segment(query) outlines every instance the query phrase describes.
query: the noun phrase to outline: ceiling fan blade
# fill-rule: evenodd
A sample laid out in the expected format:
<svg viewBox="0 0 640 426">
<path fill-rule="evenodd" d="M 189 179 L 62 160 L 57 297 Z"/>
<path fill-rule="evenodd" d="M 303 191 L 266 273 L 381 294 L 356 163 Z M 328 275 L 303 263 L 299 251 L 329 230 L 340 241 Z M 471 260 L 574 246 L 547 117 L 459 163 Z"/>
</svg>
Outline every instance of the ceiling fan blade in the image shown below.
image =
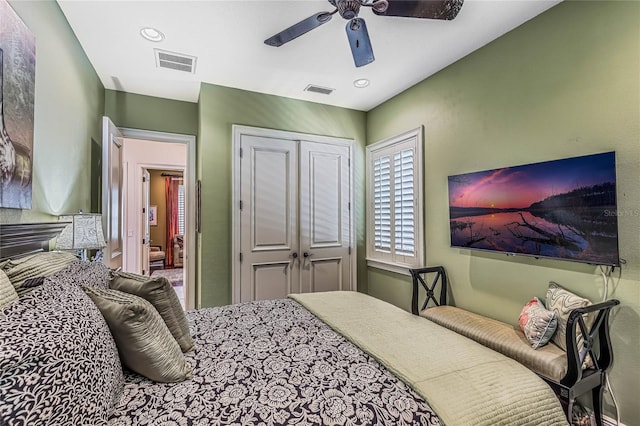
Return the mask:
<svg viewBox="0 0 640 426">
<path fill-rule="evenodd" d="M 388 0 L 388 6 L 386 11 L 379 11 L 373 8 L 373 11 L 376 15 L 421 18 L 447 20 L 453 20 L 457 15 L 463 4 L 464 0 Z"/>
<path fill-rule="evenodd" d="M 375 60 L 365 21 L 361 18 L 355 18 L 347 23 L 346 28 L 347 35 L 356 67 L 360 67 L 369 64 Z"/>
<path fill-rule="evenodd" d="M 271 46 L 278 47 L 290 41 L 331 20 L 332 16 L 334 12 L 320 12 L 303 20 L 284 30 L 265 40 L 264 43 Z"/>
</svg>

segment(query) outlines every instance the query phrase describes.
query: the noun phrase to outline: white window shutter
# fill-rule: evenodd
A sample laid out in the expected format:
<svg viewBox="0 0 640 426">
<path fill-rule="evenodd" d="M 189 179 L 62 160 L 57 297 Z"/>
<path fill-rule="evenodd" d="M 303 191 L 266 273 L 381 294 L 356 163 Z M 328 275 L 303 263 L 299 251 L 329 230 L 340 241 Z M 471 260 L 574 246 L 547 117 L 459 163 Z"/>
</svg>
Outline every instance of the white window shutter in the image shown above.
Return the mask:
<svg viewBox="0 0 640 426">
<path fill-rule="evenodd" d="M 375 249 L 388 253 L 391 251 L 391 162 L 389 156 L 382 156 L 374 160 L 373 182 L 374 212 L 374 243 Z"/>
<path fill-rule="evenodd" d="M 408 268 L 423 266 L 424 256 L 423 252 L 422 171 L 422 127 L 383 141 L 367 146 L 367 257 L 368 265 L 403 273 L 408 273 Z"/>
<path fill-rule="evenodd" d="M 394 154 L 394 220 L 395 228 L 394 232 L 395 240 L 395 254 L 405 256 L 415 256 L 415 245 L 414 198 L 414 154 L 412 149 L 405 149 Z"/>
<path fill-rule="evenodd" d="M 185 231 L 185 198 L 184 185 L 178 185 L 178 222 L 179 234 L 184 235 Z"/>
</svg>

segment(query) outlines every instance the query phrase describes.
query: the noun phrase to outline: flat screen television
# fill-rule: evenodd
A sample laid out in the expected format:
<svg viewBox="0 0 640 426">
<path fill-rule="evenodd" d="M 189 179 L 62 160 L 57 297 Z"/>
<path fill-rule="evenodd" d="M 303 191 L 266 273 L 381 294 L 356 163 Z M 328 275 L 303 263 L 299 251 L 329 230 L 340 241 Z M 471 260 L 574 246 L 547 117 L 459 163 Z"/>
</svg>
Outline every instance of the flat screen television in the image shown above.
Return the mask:
<svg viewBox="0 0 640 426">
<path fill-rule="evenodd" d="M 615 151 L 597 154 L 457 175 L 448 177 L 451 246 L 455 247 L 500 252 L 512 255 L 524 255 L 542 258 L 554 258 L 600 265 L 619 266 L 617 212 Z"/>
</svg>

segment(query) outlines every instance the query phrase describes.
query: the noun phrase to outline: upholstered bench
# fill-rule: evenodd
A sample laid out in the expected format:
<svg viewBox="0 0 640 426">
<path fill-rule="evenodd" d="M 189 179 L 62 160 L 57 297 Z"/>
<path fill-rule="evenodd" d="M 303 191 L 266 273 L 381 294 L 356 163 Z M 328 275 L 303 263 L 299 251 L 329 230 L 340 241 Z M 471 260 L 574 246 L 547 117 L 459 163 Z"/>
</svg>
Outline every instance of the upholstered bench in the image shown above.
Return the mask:
<svg viewBox="0 0 640 426">
<path fill-rule="evenodd" d="M 444 267 L 410 269 L 413 283 L 412 313 L 418 315 L 478 342 L 519 362 L 537 374 L 551 386 L 562 404 L 568 419 L 570 419 L 575 398 L 591 390 L 594 413 L 597 425 L 602 426 L 602 396 L 604 391 L 606 371 L 612 363 L 613 354 L 609 334 L 608 318 L 611 308 L 620 303 L 615 299 L 572 310 L 568 317 L 566 325 L 566 351 L 552 342 L 534 350 L 520 327 L 504 323 L 457 307 L 447 306 L 447 281 Z M 418 301 L 420 287 L 424 288 L 426 297 L 420 309 Z M 433 279 L 428 285 L 424 278 L 429 274 L 435 274 Z M 440 284 L 439 300 L 436 300 L 434 289 Z M 593 321 L 585 321 L 585 314 L 591 314 Z M 578 340 L 578 329 L 584 338 Z M 431 300 L 435 306 L 428 306 Z"/>
<path fill-rule="evenodd" d="M 519 327 L 514 326 L 492 319 L 452 306 L 435 306 L 419 312 L 421 316 L 476 341 L 481 344 L 514 359 L 539 375 L 550 378 L 558 382 L 567 374 L 567 355 L 564 350 L 552 343 L 534 350 Z"/>
</svg>

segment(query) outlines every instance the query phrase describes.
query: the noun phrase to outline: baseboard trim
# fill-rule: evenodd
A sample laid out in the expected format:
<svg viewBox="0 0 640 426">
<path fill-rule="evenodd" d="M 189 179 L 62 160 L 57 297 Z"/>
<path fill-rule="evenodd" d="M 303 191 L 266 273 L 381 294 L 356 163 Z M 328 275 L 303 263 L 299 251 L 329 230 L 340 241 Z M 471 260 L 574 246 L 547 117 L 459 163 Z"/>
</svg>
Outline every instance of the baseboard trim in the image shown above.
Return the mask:
<svg viewBox="0 0 640 426">
<path fill-rule="evenodd" d="M 616 419 L 603 415 L 602 418 L 602 426 L 626 426 L 625 424 L 616 422 Z M 584 415 L 585 413 L 589 418 L 589 422 L 591 426 L 595 426 L 596 424 L 594 413 L 592 410 L 587 408 L 588 409 L 584 409 L 585 411 Z"/>
<path fill-rule="evenodd" d="M 617 423 L 615 419 L 605 416 L 604 415 L 602 419 L 603 421 L 603 426 L 626 426 L 622 423 Z"/>
</svg>

